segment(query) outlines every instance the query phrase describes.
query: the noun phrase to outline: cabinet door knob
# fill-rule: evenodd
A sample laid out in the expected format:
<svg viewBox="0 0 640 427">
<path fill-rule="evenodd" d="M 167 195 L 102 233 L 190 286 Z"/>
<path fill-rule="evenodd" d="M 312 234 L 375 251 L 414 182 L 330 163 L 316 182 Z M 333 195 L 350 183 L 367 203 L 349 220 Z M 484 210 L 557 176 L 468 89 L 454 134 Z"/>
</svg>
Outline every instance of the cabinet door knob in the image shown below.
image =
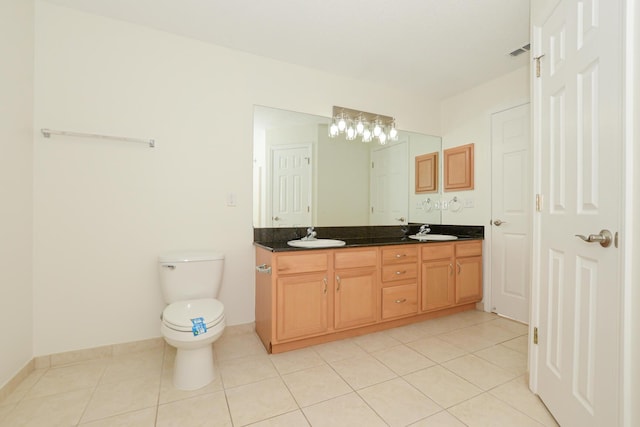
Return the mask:
<svg viewBox="0 0 640 427">
<path fill-rule="evenodd" d="M 326 294 L 327 292 L 328 280 L 325 276 L 323 279 L 324 286 L 323 293 Z"/>
<path fill-rule="evenodd" d="M 337 286 L 336 291 L 339 291 L 340 290 L 341 280 L 340 276 L 336 275 Z"/>
<path fill-rule="evenodd" d="M 461 272 L 461 268 L 462 268 L 460 263 L 458 262 L 456 262 L 458 269 L 458 274 L 462 273 Z"/>
</svg>

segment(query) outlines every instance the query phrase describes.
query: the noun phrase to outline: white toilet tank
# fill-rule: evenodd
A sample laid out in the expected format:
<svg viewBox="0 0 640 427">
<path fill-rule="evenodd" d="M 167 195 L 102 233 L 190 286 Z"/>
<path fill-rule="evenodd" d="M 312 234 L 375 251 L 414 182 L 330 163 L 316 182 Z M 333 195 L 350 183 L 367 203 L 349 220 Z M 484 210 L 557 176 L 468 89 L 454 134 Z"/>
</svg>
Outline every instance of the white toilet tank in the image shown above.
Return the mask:
<svg viewBox="0 0 640 427">
<path fill-rule="evenodd" d="M 217 252 L 176 252 L 159 256 L 160 284 L 164 299 L 167 304 L 183 300 L 205 298 L 217 298 L 222 280 L 224 265 L 224 254 Z"/>
</svg>

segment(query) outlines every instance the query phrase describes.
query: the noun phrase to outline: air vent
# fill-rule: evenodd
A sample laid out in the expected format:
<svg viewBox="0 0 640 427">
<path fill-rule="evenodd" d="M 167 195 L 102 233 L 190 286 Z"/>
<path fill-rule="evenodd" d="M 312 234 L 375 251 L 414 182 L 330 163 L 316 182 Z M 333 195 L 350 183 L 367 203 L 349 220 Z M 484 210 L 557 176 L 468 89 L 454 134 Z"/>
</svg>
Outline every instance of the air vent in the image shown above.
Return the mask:
<svg viewBox="0 0 640 427">
<path fill-rule="evenodd" d="M 515 57 L 516 57 L 524 53 L 529 52 L 530 48 L 530 44 L 527 44 L 509 53 L 510 56 Z"/>
</svg>

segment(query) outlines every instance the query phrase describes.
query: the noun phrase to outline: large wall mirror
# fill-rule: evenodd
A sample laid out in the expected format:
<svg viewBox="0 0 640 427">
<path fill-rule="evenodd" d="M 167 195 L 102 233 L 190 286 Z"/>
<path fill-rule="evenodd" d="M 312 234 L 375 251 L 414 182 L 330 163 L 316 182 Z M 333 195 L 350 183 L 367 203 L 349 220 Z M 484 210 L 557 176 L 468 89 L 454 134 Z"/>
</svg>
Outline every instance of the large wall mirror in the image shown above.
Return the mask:
<svg viewBox="0 0 640 427">
<path fill-rule="evenodd" d="M 253 223 L 255 227 L 343 226 L 400 225 L 410 222 L 436 224 L 441 223 L 440 211 L 435 204 L 441 197 L 439 186 L 429 191 L 416 192 L 416 158 L 432 153 L 438 153 L 435 158 L 441 158 L 441 137 L 401 131 L 397 140 L 381 146 L 378 142 L 363 143 L 360 138 L 348 142 L 342 135 L 332 139 L 328 135 L 329 118 L 267 107 L 254 106 L 254 166 Z M 436 177 L 441 176 L 441 167 L 436 163 Z"/>
</svg>

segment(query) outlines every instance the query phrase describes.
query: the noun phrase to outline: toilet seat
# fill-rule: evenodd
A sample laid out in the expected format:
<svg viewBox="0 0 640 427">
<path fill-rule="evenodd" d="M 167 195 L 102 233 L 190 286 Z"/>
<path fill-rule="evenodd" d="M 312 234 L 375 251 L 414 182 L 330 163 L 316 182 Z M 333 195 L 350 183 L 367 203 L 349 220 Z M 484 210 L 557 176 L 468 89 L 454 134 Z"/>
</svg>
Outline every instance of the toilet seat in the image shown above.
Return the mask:
<svg viewBox="0 0 640 427">
<path fill-rule="evenodd" d="M 224 321 L 224 305 L 218 300 L 211 298 L 205 299 L 200 299 L 180 301 L 168 305 L 164 310 L 162 316 L 162 320 L 165 326 L 173 330 L 183 332 L 193 332 L 193 325 L 192 319 L 202 317 L 208 331 L 219 323 Z"/>
</svg>

